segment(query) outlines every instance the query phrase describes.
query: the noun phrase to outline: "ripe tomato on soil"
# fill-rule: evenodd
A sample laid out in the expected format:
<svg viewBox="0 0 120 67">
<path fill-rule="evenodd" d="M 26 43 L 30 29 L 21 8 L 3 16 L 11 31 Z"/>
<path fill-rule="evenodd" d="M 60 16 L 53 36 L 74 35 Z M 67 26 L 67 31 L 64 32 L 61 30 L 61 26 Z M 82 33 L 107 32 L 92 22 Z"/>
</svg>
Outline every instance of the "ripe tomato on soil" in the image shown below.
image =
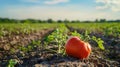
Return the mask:
<svg viewBox="0 0 120 67">
<path fill-rule="evenodd" d="M 91 45 L 88 43 L 81 40 L 80 39 L 79 37 L 75 36 L 74 36 L 69 39 L 68 40 L 65 46 L 66 54 L 68 54 L 70 56 L 75 57 L 80 59 L 84 59 L 88 57 L 90 55 L 91 51 Z"/>
</svg>

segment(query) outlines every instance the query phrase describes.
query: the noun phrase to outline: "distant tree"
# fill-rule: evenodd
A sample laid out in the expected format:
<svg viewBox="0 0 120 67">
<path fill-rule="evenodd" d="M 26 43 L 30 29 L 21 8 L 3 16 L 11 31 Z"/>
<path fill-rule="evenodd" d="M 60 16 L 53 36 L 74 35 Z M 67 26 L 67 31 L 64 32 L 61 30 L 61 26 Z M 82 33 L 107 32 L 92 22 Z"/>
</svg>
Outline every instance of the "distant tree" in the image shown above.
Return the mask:
<svg viewBox="0 0 120 67">
<path fill-rule="evenodd" d="M 72 20 L 71 23 L 75 23 L 77 21 Z"/>
<path fill-rule="evenodd" d="M 24 20 L 24 23 L 30 23 L 30 21 L 31 20 L 28 19 Z"/>
<path fill-rule="evenodd" d="M 2 18 L 0 18 L 0 23 L 2 23 Z"/>
<path fill-rule="evenodd" d="M 81 21 L 77 20 L 72 20 L 71 23 L 79 23 Z"/>
<path fill-rule="evenodd" d="M 51 19 L 48 19 L 47 21 L 48 23 L 52 23 L 55 22 Z"/>
<path fill-rule="evenodd" d="M 22 22 L 24 23 L 35 23 L 35 20 L 33 19 L 27 19 Z"/>
<path fill-rule="evenodd" d="M 88 20 L 87 20 L 82 22 L 87 23 L 92 22 Z"/>
<path fill-rule="evenodd" d="M 38 20 L 38 23 L 42 23 L 42 20 Z"/>
<path fill-rule="evenodd" d="M 69 23 L 70 21 L 66 19 L 65 18 L 64 23 Z"/>
<path fill-rule="evenodd" d="M 74 21 L 77 23 L 78 23 L 81 21 L 79 20 Z"/>
<path fill-rule="evenodd" d="M 16 23 L 21 23 L 21 20 L 17 20 Z"/>
<path fill-rule="evenodd" d="M 32 19 L 27 19 L 27 21 L 26 19 L 27 23 L 35 23 L 36 20 Z"/>
<path fill-rule="evenodd" d="M 21 23 L 24 23 L 26 21 L 24 20 L 20 20 Z"/>
<path fill-rule="evenodd" d="M 56 21 L 59 23 L 60 23 L 64 22 L 61 20 Z"/>
<path fill-rule="evenodd" d="M 106 22 L 106 19 L 100 19 L 100 22 Z"/>
<path fill-rule="evenodd" d="M 95 22 L 99 22 L 98 18 L 97 20 L 96 18 Z"/>
<path fill-rule="evenodd" d="M 49 23 L 45 20 L 43 20 L 42 23 Z"/>
<path fill-rule="evenodd" d="M 116 22 L 120 22 L 120 20 L 116 20 Z"/>
<path fill-rule="evenodd" d="M 10 21 L 11 20 L 7 18 L 3 18 L 1 19 L 2 23 L 9 23 Z"/>
</svg>

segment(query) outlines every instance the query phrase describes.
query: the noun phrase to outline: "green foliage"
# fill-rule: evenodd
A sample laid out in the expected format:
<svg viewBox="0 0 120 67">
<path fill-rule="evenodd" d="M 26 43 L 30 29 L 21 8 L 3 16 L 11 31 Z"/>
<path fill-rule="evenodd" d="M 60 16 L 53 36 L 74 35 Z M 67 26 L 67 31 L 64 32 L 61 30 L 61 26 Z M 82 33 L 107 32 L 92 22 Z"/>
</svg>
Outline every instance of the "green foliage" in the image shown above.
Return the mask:
<svg viewBox="0 0 120 67">
<path fill-rule="evenodd" d="M 34 41 L 34 40 L 27 46 L 23 46 L 19 47 L 20 50 L 24 52 L 32 51 L 34 48 L 39 47 L 40 47 L 41 41 L 37 40 L 39 41 Z"/>
<path fill-rule="evenodd" d="M 103 50 L 105 50 L 104 46 L 103 45 L 104 41 L 100 38 L 95 38 L 97 37 L 93 36 L 92 39 L 93 40 L 97 43 L 99 48 Z"/>
<path fill-rule="evenodd" d="M 89 32 L 86 30 L 84 34 L 84 41 L 89 41 L 91 39 L 89 35 Z"/>
<path fill-rule="evenodd" d="M 23 46 L 22 46 L 18 48 L 20 49 L 20 50 L 24 52 L 27 52 L 28 50 L 29 49 Z"/>
<path fill-rule="evenodd" d="M 82 30 L 81 34 L 82 33 L 84 33 L 82 32 L 87 30 L 88 33 L 98 33 L 96 32 L 103 34 L 105 36 L 111 36 L 118 37 L 119 36 L 120 38 L 120 30 L 119 32 L 120 28 L 120 23 L 71 23 L 67 24 L 69 27 L 73 27 L 73 28 Z"/>
<path fill-rule="evenodd" d="M 37 41 L 33 40 L 30 45 L 33 47 L 35 47 L 40 46 L 41 42 L 40 40 Z"/>
<path fill-rule="evenodd" d="M 45 38 L 45 43 L 50 44 L 48 43 L 54 42 L 58 43 L 54 45 L 57 45 L 58 51 L 57 49 L 57 53 L 61 53 L 64 54 L 64 45 L 68 37 L 67 36 L 68 29 L 66 28 L 64 24 L 62 25 L 58 28 L 50 35 Z"/>
<path fill-rule="evenodd" d="M 70 34 L 73 36 L 76 36 L 81 37 L 83 35 L 80 35 L 76 30 Z"/>
<path fill-rule="evenodd" d="M 13 67 L 17 64 L 17 60 L 15 59 L 10 59 L 8 63 L 7 67 Z"/>
<path fill-rule="evenodd" d="M 8 35 L 10 36 L 13 35 L 17 35 L 21 34 L 19 35 L 24 34 L 31 34 L 32 32 L 39 31 L 43 29 L 45 29 L 54 28 L 59 26 L 59 24 L 55 23 L 54 24 L 50 23 L 52 24 L 46 23 L 17 23 L 19 24 L 11 23 L 6 23 L 8 24 L 4 23 L 0 23 L 0 37 Z"/>
<path fill-rule="evenodd" d="M 80 37 L 81 40 L 88 41 L 90 40 L 90 37 L 87 30 L 86 30 L 84 34 L 82 34 L 78 33 L 75 29 L 75 31 L 71 33 L 71 36 L 76 36 Z"/>
</svg>

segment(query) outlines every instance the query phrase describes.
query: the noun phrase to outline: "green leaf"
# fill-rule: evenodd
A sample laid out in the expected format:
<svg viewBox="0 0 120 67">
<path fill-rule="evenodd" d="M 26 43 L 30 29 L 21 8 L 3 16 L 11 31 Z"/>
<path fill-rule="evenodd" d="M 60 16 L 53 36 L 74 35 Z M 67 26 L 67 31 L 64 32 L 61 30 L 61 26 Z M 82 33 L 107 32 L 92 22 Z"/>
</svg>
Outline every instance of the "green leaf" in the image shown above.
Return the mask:
<svg viewBox="0 0 120 67">
<path fill-rule="evenodd" d="M 10 59 L 9 62 L 8 66 L 6 67 L 14 67 L 17 63 L 18 62 L 14 59 Z"/>
<path fill-rule="evenodd" d="M 104 46 L 103 45 L 104 41 L 100 38 L 95 38 L 97 37 L 93 36 L 92 39 L 93 40 L 98 44 L 98 46 L 101 50 L 105 50 Z"/>
</svg>

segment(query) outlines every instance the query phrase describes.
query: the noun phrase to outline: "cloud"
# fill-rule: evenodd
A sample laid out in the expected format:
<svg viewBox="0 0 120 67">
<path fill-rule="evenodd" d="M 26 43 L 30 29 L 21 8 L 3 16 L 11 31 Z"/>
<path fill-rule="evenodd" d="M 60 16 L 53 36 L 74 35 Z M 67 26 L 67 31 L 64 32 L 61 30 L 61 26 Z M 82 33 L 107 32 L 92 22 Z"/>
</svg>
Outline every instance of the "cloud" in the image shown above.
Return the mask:
<svg viewBox="0 0 120 67">
<path fill-rule="evenodd" d="M 95 8 L 99 9 L 111 9 L 111 10 L 116 12 L 120 11 L 120 0 L 96 0 L 96 4 L 97 3 L 100 5 Z"/>
<path fill-rule="evenodd" d="M 94 20 L 98 18 L 98 19 L 102 18 L 111 19 L 116 19 L 120 17 L 120 14 L 119 13 L 117 14 L 112 13 L 108 12 L 98 12 L 93 10 L 87 11 L 90 9 L 83 9 L 86 7 L 74 6 L 64 6 L 66 7 L 58 6 L 51 6 L 53 7 L 45 6 L 40 6 L 24 7 L 21 6 L 17 7 L 19 6 L 9 7 L 11 6 L 8 7 L 2 11 L 5 11 L 1 13 L 0 14 L 1 16 L 6 17 L 12 18 L 23 19 L 31 18 L 36 19 L 40 19 L 45 20 L 51 18 L 55 20 L 60 20 L 58 19 L 65 20 L 63 19 L 76 20 Z M 80 8 L 79 10 L 76 8 Z"/>
<path fill-rule="evenodd" d="M 20 0 L 23 2 L 35 3 L 41 3 L 39 2 L 43 0 L 41 0 Z"/>
<path fill-rule="evenodd" d="M 53 5 L 54 4 L 65 3 L 70 1 L 68 0 L 47 0 L 43 2 L 46 4 Z"/>
<path fill-rule="evenodd" d="M 41 3 L 49 5 L 53 5 L 56 4 L 69 2 L 69 0 L 21 0 L 24 2 L 37 3 Z"/>
</svg>

